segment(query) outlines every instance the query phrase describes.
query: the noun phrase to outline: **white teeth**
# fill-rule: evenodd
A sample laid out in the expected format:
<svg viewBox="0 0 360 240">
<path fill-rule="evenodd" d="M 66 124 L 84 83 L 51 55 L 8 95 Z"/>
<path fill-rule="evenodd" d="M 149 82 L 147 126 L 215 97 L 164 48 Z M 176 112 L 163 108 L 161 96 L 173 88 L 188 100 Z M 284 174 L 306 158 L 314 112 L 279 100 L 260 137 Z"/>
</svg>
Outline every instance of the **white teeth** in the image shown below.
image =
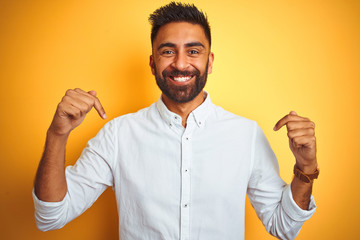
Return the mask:
<svg viewBox="0 0 360 240">
<path fill-rule="evenodd" d="M 186 76 L 188 77 L 173 77 L 174 81 L 180 82 L 184 82 L 190 80 L 191 78 L 191 76 Z"/>
</svg>

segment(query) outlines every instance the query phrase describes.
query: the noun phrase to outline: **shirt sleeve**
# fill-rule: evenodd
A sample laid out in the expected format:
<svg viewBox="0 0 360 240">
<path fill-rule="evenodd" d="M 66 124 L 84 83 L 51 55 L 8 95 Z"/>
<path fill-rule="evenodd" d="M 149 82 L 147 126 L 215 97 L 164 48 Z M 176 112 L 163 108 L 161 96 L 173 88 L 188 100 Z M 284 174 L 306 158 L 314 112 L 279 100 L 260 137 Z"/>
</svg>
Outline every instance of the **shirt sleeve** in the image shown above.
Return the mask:
<svg viewBox="0 0 360 240">
<path fill-rule="evenodd" d="M 38 199 L 34 192 L 32 193 L 35 207 L 35 218 L 38 228 L 43 231 L 53 230 L 61 228 L 66 224 L 81 214 L 93 204 L 100 195 L 104 192 L 106 188 L 113 185 L 113 171 L 114 159 L 116 158 L 114 148 L 113 130 L 109 122 L 94 138 L 90 140 L 74 166 L 68 166 L 65 171 L 67 186 L 67 193 L 63 200 L 59 202 L 45 202 Z"/>
<path fill-rule="evenodd" d="M 293 199 L 290 185 L 288 185 L 279 177 L 279 168 L 277 160 L 261 128 L 256 124 L 254 132 L 252 155 L 252 170 L 247 192 L 250 201 L 260 219 L 269 233 L 274 236 L 280 239 L 294 239 L 298 234 L 304 222 L 314 214 L 316 207 L 313 196 L 312 195 L 308 210 L 303 210 L 297 205 Z"/>
</svg>

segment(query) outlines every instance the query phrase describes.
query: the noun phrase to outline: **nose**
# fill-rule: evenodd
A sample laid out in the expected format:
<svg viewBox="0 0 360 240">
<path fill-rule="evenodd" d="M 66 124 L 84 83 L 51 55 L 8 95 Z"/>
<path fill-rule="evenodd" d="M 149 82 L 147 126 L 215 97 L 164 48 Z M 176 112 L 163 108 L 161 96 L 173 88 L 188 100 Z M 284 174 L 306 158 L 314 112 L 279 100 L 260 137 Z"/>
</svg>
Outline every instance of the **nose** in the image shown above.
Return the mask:
<svg viewBox="0 0 360 240">
<path fill-rule="evenodd" d="M 177 53 L 172 64 L 172 66 L 178 70 L 182 71 L 188 68 L 188 64 L 189 64 L 188 62 L 187 55 L 181 52 Z"/>
</svg>

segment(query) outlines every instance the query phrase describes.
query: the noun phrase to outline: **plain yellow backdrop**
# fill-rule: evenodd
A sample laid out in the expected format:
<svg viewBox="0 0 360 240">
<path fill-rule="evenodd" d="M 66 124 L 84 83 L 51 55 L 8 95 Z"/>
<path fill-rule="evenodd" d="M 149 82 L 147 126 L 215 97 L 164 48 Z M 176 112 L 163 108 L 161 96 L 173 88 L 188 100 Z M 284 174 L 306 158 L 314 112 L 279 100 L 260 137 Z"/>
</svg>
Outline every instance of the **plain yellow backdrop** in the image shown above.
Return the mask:
<svg viewBox="0 0 360 240">
<path fill-rule="evenodd" d="M 90 112 L 83 124 L 72 133 L 67 148 L 67 164 L 73 164 L 90 138 L 110 119 L 123 114 L 136 111 L 156 101 L 160 95 L 148 65 L 151 52 L 150 29 L 147 18 L 151 12 L 168 1 L 113 0 L 105 1 L 60 1 L 0 0 L 0 158 L 1 162 L 0 189 L 0 239 L 118 239 L 118 223 L 114 196 L 111 189 L 107 190 L 87 212 L 60 230 L 42 233 L 35 226 L 31 193 L 34 176 L 43 149 L 45 134 L 57 105 L 67 89 L 78 87 L 88 90 L 96 90 L 109 118 L 105 122 L 94 111 Z M 318 141 L 318 158 L 321 174 L 314 186 L 314 195 L 318 208 L 314 216 L 305 224 L 297 239 L 317 240 L 326 239 L 358 239 L 360 226 L 358 222 L 360 197 L 358 188 L 359 170 L 359 140 L 360 40 L 360 0 L 294 1 L 199 0 L 194 2 L 200 8 L 207 12 L 212 29 L 215 58 L 213 73 L 209 77 L 206 89 L 210 94 L 213 102 L 234 113 L 257 121 L 267 136 L 279 160 L 281 176 L 289 183 L 292 178 L 292 168 L 294 160 L 288 146 L 286 131 L 272 132 L 275 122 L 292 109 L 316 122 L 316 134 Z M 250 204 L 246 204 L 246 240 L 273 239 L 265 231 Z"/>
</svg>

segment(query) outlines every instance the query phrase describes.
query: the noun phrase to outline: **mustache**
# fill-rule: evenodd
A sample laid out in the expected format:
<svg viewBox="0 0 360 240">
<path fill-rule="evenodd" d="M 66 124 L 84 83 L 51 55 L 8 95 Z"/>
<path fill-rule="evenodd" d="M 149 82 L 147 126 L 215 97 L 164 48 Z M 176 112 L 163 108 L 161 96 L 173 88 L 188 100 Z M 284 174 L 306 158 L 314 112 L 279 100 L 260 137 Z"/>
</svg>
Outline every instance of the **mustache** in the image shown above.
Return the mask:
<svg viewBox="0 0 360 240">
<path fill-rule="evenodd" d="M 162 73 L 162 74 L 164 78 L 172 76 L 172 77 L 183 76 L 191 76 L 195 75 L 196 76 L 200 76 L 200 71 L 196 69 L 192 71 L 182 71 L 175 69 L 174 70 L 168 71 L 169 70 L 164 70 Z"/>
</svg>

